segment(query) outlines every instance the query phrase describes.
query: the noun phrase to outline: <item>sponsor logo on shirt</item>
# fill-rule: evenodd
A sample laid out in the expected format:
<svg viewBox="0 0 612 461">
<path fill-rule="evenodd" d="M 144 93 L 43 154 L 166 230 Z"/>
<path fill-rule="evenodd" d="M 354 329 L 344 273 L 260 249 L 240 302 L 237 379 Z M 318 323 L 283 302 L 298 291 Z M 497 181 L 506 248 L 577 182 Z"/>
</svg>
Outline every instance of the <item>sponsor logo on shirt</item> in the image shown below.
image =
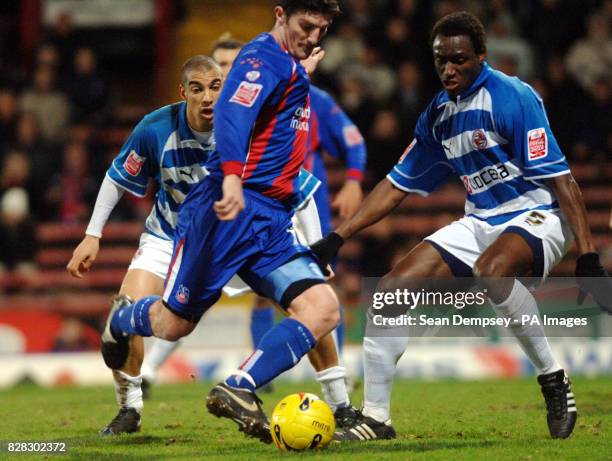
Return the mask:
<svg viewBox="0 0 612 461">
<path fill-rule="evenodd" d="M 297 108 L 291 120 L 290 125 L 292 129 L 303 131 L 309 131 L 309 122 L 311 110 L 309 106 L 302 106 Z"/>
<path fill-rule="evenodd" d="M 481 129 L 476 129 L 472 134 L 472 145 L 478 150 L 482 150 L 486 149 L 488 143 L 487 138 L 485 132 Z"/>
<path fill-rule="evenodd" d="M 490 188 L 494 185 L 504 181 L 510 174 L 505 165 L 501 164 L 499 165 L 484 168 L 470 175 L 463 175 L 461 179 L 469 195 L 474 194 Z"/>
<path fill-rule="evenodd" d="M 539 128 L 528 131 L 527 135 L 528 145 L 528 160 L 531 161 L 537 160 L 546 157 L 548 153 L 548 144 L 546 132 L 544 128 Z"/>
<path fill-rule="evenodd" d="M 401 163 L 413 148 L 416 144 L 417 141 L 415 137 L 405 150 L 401 156 L 398 162 L 399 163 Z"/>
<path fill-rule="evenodd" d="M 462 178 L 463 183 L 469 195 L 473 193 L 473 190 L 470 185 L 469 177 L 465 175 Z"/>
<path fill-rule="evenodd" d="M 144 157 L 138 155 L 134 149 L 129 154 L 124 163 L 124 168 L 127 173 L 133 176 L 137 176 L 140 172 L 145 161 Z"/>
<path fill-rule="evenodd" d="M 242 81 L 234 93 L 231 97 L 229 101 L 242 105 L 246 107 L 252 107 L 261 92 L 263 85 L 261 84 L 253 83 L 245 81 Z"/>
<path fill-rule="evenodd" d="M 363 138 L 357 127 L 353 125 L 344 127 L 342 132 L 344 140 L 347 146 L 350 147 L 361 144 L 363 142 Z"/>
</svg>

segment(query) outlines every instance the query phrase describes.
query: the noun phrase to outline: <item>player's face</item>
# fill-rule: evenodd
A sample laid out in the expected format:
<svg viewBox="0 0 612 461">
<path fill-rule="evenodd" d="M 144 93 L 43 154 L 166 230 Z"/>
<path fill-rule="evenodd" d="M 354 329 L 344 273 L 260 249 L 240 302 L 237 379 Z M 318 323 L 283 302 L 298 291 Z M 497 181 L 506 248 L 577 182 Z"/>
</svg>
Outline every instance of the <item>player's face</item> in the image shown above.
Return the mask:
<svg viewBox="0 0 612 461">
<path fill-rule="evenodd" d="M 212 58 L 218 63 L 222 70 L 224 78 L 226 78 L 230 70 L 233 63 L 240 51 L 240 49 L 225 49 L 217 48 L 212 55 Z"/>
<path fill-rule="evenodd" d="M 290 54 L 300 60 L 307 58 L 325 35 L 331 22 L 331 18 L 325 15 L 316 12 L 298 11 L 294 13 L 288 18 L 282 11 L 282 7 L 276 7 L 283 13 L 279 18 L 277 10 L 277 19 L 284 32 L 284 45 Z"/>
<path fill-rule="evenodd" d="M 451 97 L 455 97 L 464 90 L 468 88 L 479 75 L 485 55 L 476 53 L 470 38 L 466 35 L 448 36 L 437 35 L 434 40 L 433 45 L 433 49 L 434 65 L 444 88 Z"/>
<path fill-rule="evenodd" d="M 189 125 L 194 129 L 198 131 L 209 131 L 212 127 L 214 111 L 214 106 L 218 99 L 222 86 L 222 82 L 223 76 L 215 69 L 205 70 L 199 69 L 188 72 L 186 81 L 180 84 L 180 91 L 182 98 L 187 102 L 187 117 Z"/>
</svg>

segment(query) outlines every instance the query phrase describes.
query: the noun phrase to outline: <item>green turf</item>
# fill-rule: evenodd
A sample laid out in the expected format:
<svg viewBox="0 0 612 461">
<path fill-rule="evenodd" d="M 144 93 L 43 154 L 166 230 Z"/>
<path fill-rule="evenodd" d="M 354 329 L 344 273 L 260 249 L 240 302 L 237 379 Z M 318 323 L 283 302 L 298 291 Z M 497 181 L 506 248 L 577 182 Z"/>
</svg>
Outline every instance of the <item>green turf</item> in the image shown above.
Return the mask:
<svg viewBox="0 0 612 461">
<path fill-rule="evenodd" d="M 68 442 L 70 449 L 68 456 L 47 455 L 47 459 L 119 460 L 226 459 L 276 459 L 287 458 L 372 460 L 395 459 L 462 460 L 557 460 L 576 459 L 587 460 L 612 459 L 612 378 L 574 378 L 579 414 L 577 428 L 569 440 L 551 440 L 547 433 L 543 400 L 534 379 L 474 382 L 446 381 L 399 381 L 395 383 L 392 416 L 399 439 L 392 441 L 344 444 L 335 444 L 322 452 L 280 453 L 273 447 L 245 437 L 237 431 L 234 423 L 211 416 L 204 410 L 203 397 L 211 385 L 200 383 L 158 387 L 146 405 L 142 429 L 139 434 L 103 439 L 96 432 L 115 415 L 112 388 L 66 388 L 49 390 L 31 386 L 24 386 L 0 392 L 0 440 L 62 440 Z M 274 394 L 263 395 L 267 412 L 284 395 L 301 390 L 318 393 L 317 383 L 294 384 L 279 383 Z M 43 455 L 9 455 L 3 451 L 0 459 L 43 459 Z M 362 398 L 359 390 L 355 399 L 356 403 Z"/>
</svg>

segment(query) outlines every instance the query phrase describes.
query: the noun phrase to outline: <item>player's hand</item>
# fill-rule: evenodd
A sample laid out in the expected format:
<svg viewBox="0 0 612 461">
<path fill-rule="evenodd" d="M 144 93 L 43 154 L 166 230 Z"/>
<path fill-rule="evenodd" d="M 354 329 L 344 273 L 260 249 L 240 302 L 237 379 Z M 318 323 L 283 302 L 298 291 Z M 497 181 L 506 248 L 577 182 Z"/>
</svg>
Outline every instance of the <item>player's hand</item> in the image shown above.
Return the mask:
<svg viewBox="0 0 612 461">
<path fill-rule="evenodd" d="M 79 278 L 83 278 L 83 273 L 88 272 L 96 258 L 99 251 L 99 238 L 90 235 L 86 235 L 79 245 L 75 249 L 71 258 L 66 267 L 69 273 L 74 277 Z"/>
<path fill-rule="evenodd" d="M 612 315 L 612 279 L 601 264 L 597 253 L 584 253 L 577 260 L 575 274 L 580 291 L 578 297 L 578 304 L 583 303 L 589 293 L 598 305 L 604 310 Z"/>
<path fill-rule="evenodd" d="M 358 208 L 363 198 L 363 194 L 360 182 L 353 180 L 347 180 L 336 196 L 331 205 L 333 208 L 338 210 L 339 214 L 342 219 L 347 219 L 354 215 Z"/>
<path fill-rule="evenodd" d="M 335 278 L 335 273 L 331 265 L 329 263 L 326 267 L 326 269 L 327 273 L 325 275 L 327 280 L 329 281 Z"/>
<path fill-rule="evenodd" d="M 309 57 L 301 61 L 302 66 L 303 66 L 309 75 L 312 75 L 315 71 L 317 67 L 319 62 L 324 58 L 325 52 L 321 47 L 315 47 Z"/>
<path fill-rule="evenodd" d="M 220 201 L 215 202 L 213 208 L 216 213 L 219 220 L 224 221 L 233 220 L 244 208 L 244 197 L 242 187 L 242 181 L 240 177 L 234 174 L 225 176 L 222 187 L 223 196 Z"/>
<path fill-rule="evenodd" d="M 309 246 L 311 250 L 317 259 L 321 269 L 326 276 L 331 275 L 328 267 L 335 257 L 336 257 L 339 250 L 344 243 L 344 239 L 335 232 L 331 232 L 318 241 Z"/>
</svg>

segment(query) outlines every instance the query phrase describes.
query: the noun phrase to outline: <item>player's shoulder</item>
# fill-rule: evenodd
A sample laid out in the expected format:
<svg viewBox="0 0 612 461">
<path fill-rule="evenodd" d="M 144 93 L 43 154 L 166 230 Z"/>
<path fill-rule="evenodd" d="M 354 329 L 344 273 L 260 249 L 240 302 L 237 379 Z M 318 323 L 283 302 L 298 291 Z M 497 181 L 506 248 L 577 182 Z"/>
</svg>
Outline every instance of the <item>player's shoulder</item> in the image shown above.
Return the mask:
<svg viewBox="0 0 612 461">
<path fill-rule="evenodd" d="M 261 33 L 243 47 L 236 59 L 239 66 L 249 67 L 255 71 L 272 73 L 283 79 L 290 78 L 294 70 L 295 62 L 291 56 L 279 46 L 270 33 Z"/>
<path fill-rule="evenodd" d="M 314 97 L 325 100 L 329 100 L 333 101 L 332 97 L 328 92 L 321 88 L 315 85 L 311 84 L 310 87 L 310 91 L 311 97 Z"/>
<path fill-rule="evenodd" d="M 446 105 L 450 100 L 446 92 L 444 91 L 439 91 L 434 97 L 427 107 L 420 115 L 417 121 L 416 129 L 423 131 L 431 131 L 440 114 L 443 112 Z"/>
<path fill-rule="evenodd" d="M 311 106 L 316 110 L 326 111 L 330 111 L 335 113 L 334 109 L 339 109 L 336 102 L 332 96 L 326 91 L 321 88 L 311 84 L 309 91 Z"/>
<path fill-rule="evenodd" d="M 156 130 L 167 128 L 168 129 L 175 125 L 175 121 L 178 119 L 180 108 L 185 104 L 182 102 L 178 102 L 161 107 L 145 115 L 140 123 L 144 128 Z"/>
<path fill-rule="evenodd" d="M 502 111 L 507 111 L 513 108 L 520 108 L 521 103 L 528 100 L 531 101 L 541 99 L 536 92 L 530 85 L 515 76 L 510 76 L 498 70 L 491 69 L 490 76 L 485 83 L 485 87 L 491 95 L 493 103 L 493 110 Z"/>
</svg>

